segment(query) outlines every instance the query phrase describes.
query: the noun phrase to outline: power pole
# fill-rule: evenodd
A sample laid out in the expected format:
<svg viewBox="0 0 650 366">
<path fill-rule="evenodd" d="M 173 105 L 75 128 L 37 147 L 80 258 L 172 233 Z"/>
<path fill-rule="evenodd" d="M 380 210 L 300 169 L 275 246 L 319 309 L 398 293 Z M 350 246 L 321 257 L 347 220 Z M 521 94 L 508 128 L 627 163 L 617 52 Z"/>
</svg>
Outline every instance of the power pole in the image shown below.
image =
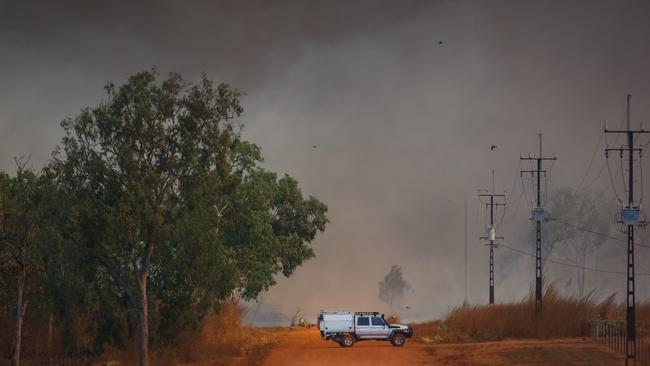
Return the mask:
<svg viewBox="0 0 650 366">
<path fill-rule="evenodd" d="M 467 305 L 468 301 L 467 292 L 468 294 L 467 277 L 468 253 L 467 249 L 468 239 L 468 210 L 467 199 L 465 199 L 464 204 L 465 223 L 464 248 L 464 266 L 465 264 L 464 273 L 464 300 L 463 305 Z"/>
<path fill-rule="evenodd" d="M 530 173 L 536 180 L 537 191 L 535 207 L 534 206 L 531 212 L 531 220 L 536 221 L 536 243 L 535 294 L 535 312 L 541 312 L 542 306 L 542 294 L 543 290 L 542 277 L 541 233 L 541 225 L 544 220 L 545 222 L 545 212 L 541 202 L 541 175 L 546 174 L 546 170 L 542 170 L 543 161 L 548 160 L 556 160 L 556 157 L 543 157 L 542 152 L 542 134 L 539 134 L 539 155 L 536 157 L 520 157 L 520 160 L 532 160 L 536 161 L 537 166 L 536 170 L 523 170 L 519 172 L 522 178 L 524 173 Z"/>
<path fill-rule="evenodd" d="M 628 158 L 628 192 L 627 203 L 623 205 L 618 222 L 627 226 L 627 281 L 626 314 L 627 332 L 625 349 L 626 355 L 625 366 L 629 365 L 630 361 L 636 365 L 636 333 L 635 308 L 634 243 L 634 226 L 644 224 L 640 219 L 640 207 L 634 203 L 634 153 L 638 152 L 640 158 L 642 148 L 634 148 L 634 135 L 639 134 L 648 133 L 642 128 L 639 130 L 632 130 L 630 124 L 630 107 L 631 95 L 628 93 L 626 103 L 626 112 L 627 126 L 626 130 L 608 130 L 606 125 L 604 131 L 606 133 L 622 133 L 626 134 L 627 140 L 627 145 L 620 148 L 605 148 L 606 157 L 609 158 L 609 151 L 615 151 L 620 153 L 620 158 L 623 159 L 624 153 L 627 152 Z"/>
<path fill-rule="evenodd" d="M 482 239 L 489 240 L 489 251 L 489 305 L 494 305 L 494 251 L 495 247 L 498 248 L 498 244 L 494 243 L 499 239 L 503 239 L 503 236 L 496 236 L 496 227 L 494 220 L 495 206 L 505 206 L 505 194 L 494 194 L 494 170 L 492 170 L 492 188 L 490 193 L 479 194 L 479 197 L 489 197 L 489 202 L 485 202 L 486 210 L 489 206 L 490 218 L 490 223 L 487 228 L 486 236 L 479 238 Z M 502 202 L 497 202 L 500 198 Z M 497 201 L 494 201 L 496 197 Z"/>
</svg>

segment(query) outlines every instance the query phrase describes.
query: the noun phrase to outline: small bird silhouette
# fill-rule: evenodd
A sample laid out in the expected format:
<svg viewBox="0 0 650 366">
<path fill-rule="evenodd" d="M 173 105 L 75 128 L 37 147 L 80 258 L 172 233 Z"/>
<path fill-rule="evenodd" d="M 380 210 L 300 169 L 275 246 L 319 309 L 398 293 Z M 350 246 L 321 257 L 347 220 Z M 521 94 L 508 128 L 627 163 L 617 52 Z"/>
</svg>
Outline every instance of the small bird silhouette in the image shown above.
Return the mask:
<svg viewBox="0 0 650 366">
<path fill-rule="evenodd" d="M 406 309 L 409 310 L 412 308 L 410 306 L 406 306 Z"/>
<path fill-rule="evenodd" d="M 495 150 L 498 146 L 496 145 L 492 145 L 491 148 L 491 150 Z"/>
<path fill-rule="evenodd" d="M 319 146 L 316 145 L 312 145 L 312 148 L 316 148 Z"/>
<path fill-rule="evenodd" d="M 438 41 L 438 45 L 442 45 L 443 43 L 443 41 Z"/>
</svg>

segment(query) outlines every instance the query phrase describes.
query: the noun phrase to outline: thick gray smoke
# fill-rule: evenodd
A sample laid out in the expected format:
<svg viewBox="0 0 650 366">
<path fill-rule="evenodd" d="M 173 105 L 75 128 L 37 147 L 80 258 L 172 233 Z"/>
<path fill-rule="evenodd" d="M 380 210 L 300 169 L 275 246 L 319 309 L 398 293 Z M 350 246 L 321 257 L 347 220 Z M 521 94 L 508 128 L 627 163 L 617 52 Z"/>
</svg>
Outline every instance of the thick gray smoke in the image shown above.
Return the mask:
<svg viewBox="0 0 650 366">
<path fill-rule="evenodd" d="M 119 82 L 132 73 L 155 66 L 162 72 L 174 70 L 194 79 L 204 70 L 213 80 L 228 82 L 246 91 L 244 120 L 247 137 L 262 146 L 268 168 L 296 176 L 307 194 L 315 195 L 330 206 L 331 225 L 314 243 L 317 257 L 261 297 L 250 317 L 251 321 L 268 324 L 270 318 L 290 317 L 299 310 L 310 318 L 319 308 L 387 309 L 378 299 L 378 283 L 394 263 L 401 266 L 413 289 L 404 301 L 403 318 L 414 320 L 435 318 L 464 300 L 464 200 L 469 201 L 469 302 L 482 303 L 487 300 L 487 250 L 477 238 L 482 235 L 483 213 L 476 205 L 476 189 L 491 187 L 490 169 L 496 169 L 496 188 L 515 192 L 501 228 L 508 244 L 533 253 L 532 243 L 521 242 L 530 226 L 525 199 L 520 202 L 519 155 L 536 151 L 537 133 L 544 133 L 544 150 L 559 157 L 550 176 L 549 187 L 579 186 L 599 140 L 604 120 L 617 127 L 623 117 L 625 94 L 633 93 L 633 123 L 650 117 L 650 5 L 644 1 L 396 1 L 392 2 L 216 1 L 177 2 L 172 0 L 139 2 L 0 2 L 0 123 L 1 129 L 0 168 L 13 170 L 12 156 L 31 154 L 34 167 L 42 166 L 61 136 L 59 120 L 101 100 L 105 81 Z M 529 293 L 532 260 L 501 248 L 497 254 L 497 301 L 516 300 Z M 586 180 L 591 190 L 612 198 L 601 144 Z M 591 265 L 624 272 L 623 247 L 609 243 L 589 260 Z M 622 293 L 625 283 L 622 276 L 587 273 L 587 287 Z M 546 274 L 572 295 L 574 269 L 548 265 Z M 649 277 L 640 282 L 641 298 L 648 297 Z"/>
</svg>

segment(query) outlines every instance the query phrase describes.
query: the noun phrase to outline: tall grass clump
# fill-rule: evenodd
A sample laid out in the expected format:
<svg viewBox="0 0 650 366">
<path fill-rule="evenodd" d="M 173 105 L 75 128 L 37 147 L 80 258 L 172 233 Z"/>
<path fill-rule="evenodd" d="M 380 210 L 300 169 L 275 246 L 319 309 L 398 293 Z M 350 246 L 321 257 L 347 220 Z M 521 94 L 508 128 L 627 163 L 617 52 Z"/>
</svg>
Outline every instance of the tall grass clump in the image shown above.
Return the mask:
<svg viewBox="0 0 650 366">
<path fill-rule="evenodd" d="M 443 320 L 414 325 L 416 336 L 425 341 L 451 342 L 466 341 L 500 340 L 506 338 L 552 338 L 585 336 L 589 334 L 589 322 L 595 319 L 612 320 L 621 318 L 624 308 L 615 302 L 615 295 L 611 295 L 600 301 L 596 300 L 593 292 L 583 297 L 571 297 L 561 296 L 554 286 L 550 285 L 545 289 L 542 313 L 536 313 L 534 296 L 530 295 L 518 302 L 490 305 L 464 305 L 454 308 Z M 650 315 L 650 306 L 644 305 L 640 307 L 639 315 Z"/>
</svg>

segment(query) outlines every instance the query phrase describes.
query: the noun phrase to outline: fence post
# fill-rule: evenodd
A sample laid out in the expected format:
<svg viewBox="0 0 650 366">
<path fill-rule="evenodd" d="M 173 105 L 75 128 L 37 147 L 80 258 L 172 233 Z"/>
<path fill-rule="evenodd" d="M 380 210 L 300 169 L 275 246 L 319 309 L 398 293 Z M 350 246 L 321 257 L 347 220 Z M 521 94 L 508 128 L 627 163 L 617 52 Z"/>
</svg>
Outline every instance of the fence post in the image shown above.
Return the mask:
<svg viewBox="0 0 650 366">
<path fill-rule="evenodd" d="M 611 335 L 611 324 L 607 324 L 607 344 L 610 349 L 612 344 Z"/>
<path fill-rule="evenodd" d="M 622 332 L 622 328 L 619 324 L 618 329 L 619 347 L 619 352 L 623 352 Z"/>
<path fill-rule="evenodd" d="M 620 326 L 617 325 L 616 327 L 616 331 L 617 345 L 616 347 L 619 352 L 621 351 L 621 338 L 620 333 L 621 329 Z"/>
<path fill-rule="evenodd" d="M 614 332 L 616 332 L 616 350 L 619 352 L 621 352 L 621 328 L 617 325 L 615 325 L 616 329 L 614 329 Z"/>
<path fill-rule="evenodd" d="M 612 342 L 613 340 L 612 348 L 617 351 L 618 351 L 618 345 L 617 332 L 617 328 L 615 324 L 612 324 Z"/>
<path fill-rule="evenodd" d="M 625 329 L 623 329 L 623 326 L 618 327 L 618 328 L 620 332 L 621 343 L 619 348 L 621 349 L 621 352 L 625 352 L 625 340 L 627 339 L 625 336 Z"/>
</svg>

